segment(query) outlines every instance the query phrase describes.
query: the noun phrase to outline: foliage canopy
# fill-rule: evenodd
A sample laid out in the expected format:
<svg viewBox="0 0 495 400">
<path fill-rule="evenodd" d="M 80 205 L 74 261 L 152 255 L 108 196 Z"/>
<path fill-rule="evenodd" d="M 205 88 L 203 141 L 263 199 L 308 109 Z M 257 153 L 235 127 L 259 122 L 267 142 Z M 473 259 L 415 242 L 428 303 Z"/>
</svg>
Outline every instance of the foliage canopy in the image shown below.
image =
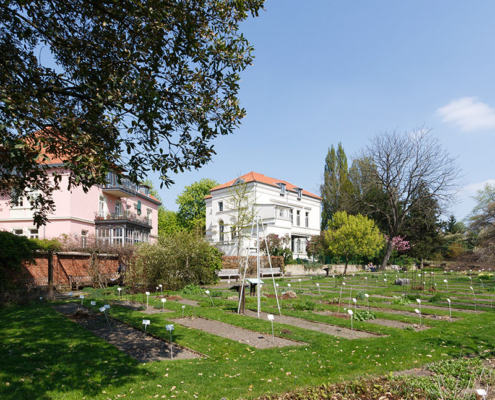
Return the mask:
<svg viewBox="0 0 495 400">
<path fill-rule="evenodd" d="M 68 189 L 81 184 L 85 191 L 93 185 L 105 183 L 107 173 L 117 166 L 123 167 L 134 182 L 144 179 L 148 170 L 158 171 L 165 186 L 174 183 L 168 174 L 204 166 L 215 153 L 211 141 L 218 136 L 232 133 L 245 114 L 238 101 L 239 75 L 252 61 L 252 47 L 239 31 L 239 24 L 250 15 L 257 16 L 265 0 L 224 1 L 220 0 L 120 1 L 7 0 L 0 5 L 0 139 L 3 147 L 0 156 L 0 191 L 16 190 L 18 195 L 26 195 L 30 189 L 41 192 L 34 203 L 35 221 L 38 225 L 45 223 L 47 214 L 55 208 L 51 194 L 60 185 L 61 173 L 45 169 L 44 164 L 57 161 L 69 174 Z"/>
</svg>

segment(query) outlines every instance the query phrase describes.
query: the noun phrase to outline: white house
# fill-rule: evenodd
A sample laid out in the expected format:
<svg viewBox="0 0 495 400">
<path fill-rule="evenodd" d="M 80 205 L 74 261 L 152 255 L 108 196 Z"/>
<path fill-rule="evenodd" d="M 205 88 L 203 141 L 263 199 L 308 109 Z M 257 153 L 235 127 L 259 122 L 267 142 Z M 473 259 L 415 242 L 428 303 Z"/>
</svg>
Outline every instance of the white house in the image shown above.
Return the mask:
<svg viewBox="0 0 495 400">
<path fill-rule="evenodd" d="M 321 203 L 320 197 L 290 183 L 283 180 L 271 178 L 255 172 L 250 172 L 240 177 L 218 186 L 210 190 L 210 195 L 205 197 L 206 205 L 206 234 L 208 239 L 227 255 L 246 255 L 246 248 L 252 253 L 256 250 L 256 235 L 250 238 L 251 228 L 244 228 L 241 235 L 238 228 L 239 212 L 250 212 L 259 217 L 265 226 L 265 236 L 272 233 L 281 236 L 289 235 L 294 258 L 307 258 L 306 247 L 307 238 L 320 233 Z M 245 194 L 242 206 L 233 204 L 240 199 L 237 193 L 240 187 Z"/>
</svg>

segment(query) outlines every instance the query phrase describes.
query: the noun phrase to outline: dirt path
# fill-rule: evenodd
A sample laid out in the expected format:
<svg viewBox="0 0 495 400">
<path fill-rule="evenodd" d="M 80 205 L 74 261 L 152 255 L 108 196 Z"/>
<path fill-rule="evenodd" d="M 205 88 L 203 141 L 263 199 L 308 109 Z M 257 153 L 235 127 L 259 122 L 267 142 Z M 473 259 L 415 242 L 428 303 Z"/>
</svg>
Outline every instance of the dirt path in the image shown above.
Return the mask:
<svg viewBox="0 0 495 400">
<path fill-rule="evenodd" d="M 110 318 L 111 330 L 104 315 L 95 313 L 74 303 L 68 303 L 66 304 L 52 306 L 55 310 L 61 313 L 102 339 L 106 341 L 140 362 L 146 362 L 168 360 L 171 358 L 170 345 L 168 342 L 156 338 L 114 319 Z M 173 344 L 173 359 L 189 359 L 198 358 L 201 356 L 186 349 Z M 80 310 L 80 317 L 74 316 Z"/>
<path fill-rule="evenodd" d="M 374 320 L 370 319 L 365 322 L 372 324 L 402 329 L 405 329 L 411 327 L 416 331 L 420 331 L 424 330 L 429 329 L 429 327 L 422 325 L 420 326 L 416 324 L 407 323 L 399 321 L 378 318 Z"/>
<path fill-rule="evenodd" d="M 238 327 L 218 321 L 201 318 L 194 318 L 186 317 L 184 318 L 178 318 L 170 320 L 182 325 L 191 328 L 200 330 L 219 336 L 252 346 L 256 348 L 261 349 L 276 347 L 281 347 L 299 345 L 304 345 L 307 343 L 302 343 L 279 337 L 272 338 L 272 336 Z"/>
<path fill-rule="evenodd" d="M 300 318 L 293 317 L 282 315 L 275 315 L 274 322 L 294 326 L 301 328 L 315 331 L 349 339 L 356 339 L 372 337 L 379 337 L 383 335 L 356 330 L 352 330 L 348 328 L 318 322 L 314 322 Z M 245 315 L 257 318 L 257 312 L 247 310 Z M 267 313 L 260 312 L 260 317 L 266 320 L 267 318 Z"/>
</svg>

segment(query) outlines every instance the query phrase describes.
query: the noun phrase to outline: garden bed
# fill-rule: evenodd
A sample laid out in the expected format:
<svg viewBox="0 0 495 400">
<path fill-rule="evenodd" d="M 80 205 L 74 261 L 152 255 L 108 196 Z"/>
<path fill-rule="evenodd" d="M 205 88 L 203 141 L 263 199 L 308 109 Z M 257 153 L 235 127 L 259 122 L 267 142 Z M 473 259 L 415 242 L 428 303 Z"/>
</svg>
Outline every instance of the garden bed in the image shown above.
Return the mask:
<svg viewBox="0 0 495 400">
<path fill-rule="evenodd" d="M 382 335 L 354 329 L 354 330 L 347 328 L 323 323 L 319 322 L 315 322 L 299 318 L 282 315 L 275 315 L 274 322 L 294 326 L 301 328 L 315 331 L 348 339 L 355 339 L 385 336 Z M 257 318 L 257 312 L 246 310 L 245 315 Z M 268 315 L 264 312 L 260 312 L 260 317 L 266 320 Z"/>
<path fill-rule="evenodd" d="M 75 303 L 67 303 L 53 306 L 54 309 L 69 318 L 94 334 L 140 362 L 146 362 L 167 360 L 171 360 L 170 347 L 170 343 L 152 336 L 119 321 L 109 318 L 112 328 L 109 327 L 104 315 L 96 313 Z M 188 359 L 199 358 L 200 355 L 184 348 L 173 345 L 173 359 Z"/>
<path fill-rule="evenodd" d="M 401 329 L 414 329 L 414 331 L 420 331 L 424 330 L 429 329 L 429 327 L 424 325 L 413 324 L 394 320 L 383 319 L 381 318 L 377 318 L 375 319 L 370 319 L 366 321 L 367 323 L 379 325 L 389 327 Z"/>
<path fill-rule="evenodd" d="M 239 342 L 260 349 L 300 345 L 304 345 L 307 343 L 298 342 L 288 339 L 282 338 L 275 336 L 274 338 L 270 335 L 242 328 L 219 321 L 196 317 L 182 317 L 170 320 L 186 327 L 196 329 Z"/>
</svg>

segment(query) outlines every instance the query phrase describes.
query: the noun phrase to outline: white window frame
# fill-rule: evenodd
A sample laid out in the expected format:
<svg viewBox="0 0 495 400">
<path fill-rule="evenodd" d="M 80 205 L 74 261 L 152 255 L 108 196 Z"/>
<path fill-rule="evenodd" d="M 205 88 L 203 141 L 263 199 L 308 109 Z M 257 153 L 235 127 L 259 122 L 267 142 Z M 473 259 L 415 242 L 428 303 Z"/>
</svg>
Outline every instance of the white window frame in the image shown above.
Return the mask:
<svg viewBox="0 0 495 400">
<path fill-rule="evenodd" d="M 100 195 L 99 198 L 99 205 L 98 210 L 100 218 L 101 217 L 105 217 L 107 213 L 106 198 L 104 195 Z"/>
<path fill-rule="evenodd" d="M 296 225 L 299 226 L 300 226 L 300 210 L 297 210 L 296 213 Z"/>
<path fill-rule="evenodd" d="M 28 229 L 28 238 L 33 239 L 38 239 L 39 237 L 39 230 L 35 228 L 32 228 Z M 35 232 L 35 233 L 32 232 L 36 231 Z"/>
<path fill-rule="evenodd" d="M 218 210 L 219 212 L 223 212 L 224 210 L 224 205 L 223 201 L 219 201 L 218 204 Z"/>
<path fill-rule="evenodd" d="M 24 236 L 24 229 L 20 228 L 12 228 L 11 233 L 12 233 L 17 236 Z M 17 233 L 20 232 L 22 233 Z"/>
<path fill-rule="evenodd" d="M 284 183 L 280 183 L 280 195 L 283 196 L 285 195 L 286 191 L 286 184 Z"/>
<path fill-rule="evenodd" d="M 309 226 L 309 212 L 305 212 L 305 227 L 308 228 Z"/>
</svg>

